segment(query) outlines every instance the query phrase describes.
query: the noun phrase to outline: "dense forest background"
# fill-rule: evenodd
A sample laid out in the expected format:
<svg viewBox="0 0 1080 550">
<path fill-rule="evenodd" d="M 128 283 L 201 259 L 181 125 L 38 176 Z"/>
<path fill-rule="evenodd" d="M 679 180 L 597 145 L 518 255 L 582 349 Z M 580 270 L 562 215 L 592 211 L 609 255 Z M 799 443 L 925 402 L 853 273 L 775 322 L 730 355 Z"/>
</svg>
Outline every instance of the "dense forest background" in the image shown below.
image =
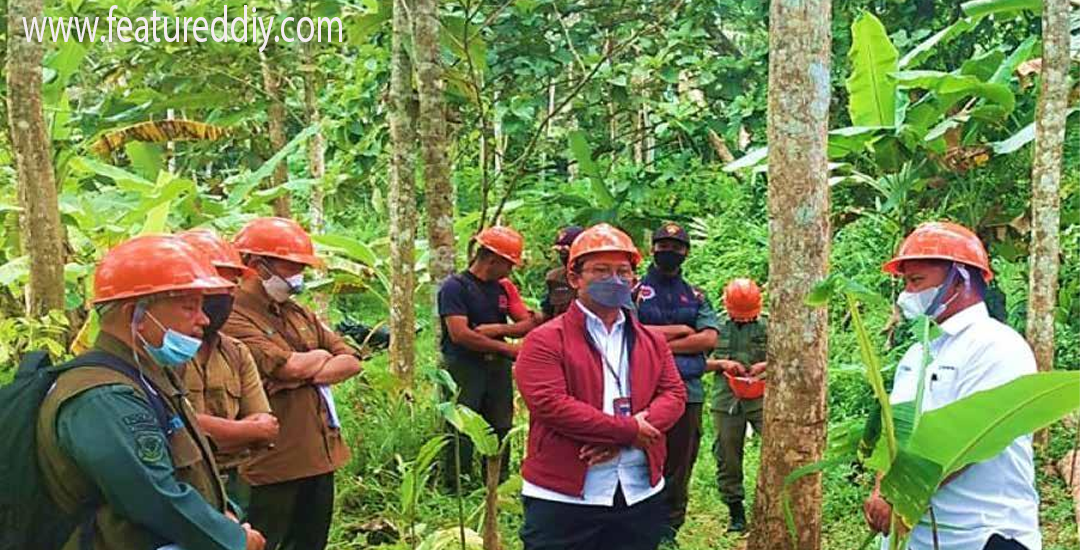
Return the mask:
<svg viewBox="0 0 1080 550">
<path fill-rule="evenodd" d="M 13 156 L 17 127 L 0 134 L 0 365 L 7 369 L 23 351 L 40 347 L 65 356 L 73 339 L 94 329 L 86 308 L 94 264 L 108 248 L 137 233 L 209 226 L 228 236 L 255 215 L 289 215 L 311 229 L 329 265 L 304 297 L 332 323 L 387 324 L 396 279 L 415 275 L 415 357 L 402 369 L 370 345 L 364 375 L 339 391 L 353 460 L 340 476 L 333 548 L 457 547 L 458 501 L 425 486 L 424 445 L 443 430 L 432 296 L 440 277 L 467 264 L 471 234 L 496 222 L 513 226 L 526 237 L 526 264 L 512 276 L 534 309 L 543 295 L 543 274 L 557 261 L 549 247 L 560 226 L 608 221 L 626 229 L 645 250 L 649 232 L 667 219 L 686 224 L 694 240 L 685 275 L 718 305 L 721 288 L 732 277 L 747 276 L 769 283 L 766 146 L 770 16 L 768 3 L 731 0 L 682 1 L 470 0 L 438 2 L 434 32 L 403 36 L 392 13 L 404 0 L 253 1 L 260 11 L 343 18 L 346 43 L 270 46 L 263 55 L 252 44 L 47 44 L 44 53 L 40 94 L 59 213 L 53 266 L 63 274 L 52 307 L 41 308 L 26 291 L 33 275 L 30 248 L 45 245 L 30 238 Z M 831 100 L 829 106 L 830 269 L 888 299 L 863 313 L 877 343 L 895 363 L 905 338 L 885 331 L 898 285 L 879 270 L 906 233 L 925 220 L 949 219 L 977 230 L 987 243 L 1012 327 L 1027 330 L 1034 127 L 1041 79 L 1041 2 L 1003 0 L 960 3 L 881 0 L 835 0 L 832 4 Z M 1071 3 L 1069 104 L 1060 185 L 1060 276 L 1053 322 L 1056 369 L 1080 369 L 1080 132 L 1076 62 L 1080 57 L 1080 8 Z M 830 305 L 827 409 L 831 425 L 867 416 L 876 401 L 865 383 L 848 309 Z M 1055 426 L 1038 464 L 1046 549 L 1080 547 L 1070 492 L 1053 464 L 1077 445 L 1076 423 Z M 860 504 L 870 488 L 871 475 L 852 464 L 824 475 L 824 548 L 855 548 L 865 536 Z M 727 516 L 716 491 L 712 457 L 703 451 L 696 468 L 688 524 L 679 537 L 682 548 L 737 548 L 743 540 L 723 534 Z M 244 2 L 118 0 L 122 13 L 212 14 Z M 501 486 L 498 521 L 506 547 L 518 548 L 520 477 Z M 106 15 L 111 1 L 49 0 L 46 15 Z M 465 523 L 476 531 L 482 522 L 483 488 L 464 499 Z M 412 262 L 402 263 L 392 244 L 396 236 L 417 234 Z M 756 436 L 747 457 L 748 488 L 754 487 L 760 441 Z M 419 212 L 418 222 L 402 227 L 394 212 Z M 515 434 L 512 471 L 520 462 L 524 433 Z M 402 133 L 417 132 L 416 149 L 403 148 Z M 0 120 L 12 120 L 12 101 L 0 103 Z M 6 43 L 12 31 L 4 9 L 0 25 Z M 711 446 L 713 429 L 707 419 L 702 449 Z M 416 78 L 400 74 L 401 63 L 416 65 Z M 420 51 L 434 39 L 434 60 Z M 421 96 L 438 93 L 434 108 Z M 444 150 L 445 164 L 431 163 Z"/>
</svg>

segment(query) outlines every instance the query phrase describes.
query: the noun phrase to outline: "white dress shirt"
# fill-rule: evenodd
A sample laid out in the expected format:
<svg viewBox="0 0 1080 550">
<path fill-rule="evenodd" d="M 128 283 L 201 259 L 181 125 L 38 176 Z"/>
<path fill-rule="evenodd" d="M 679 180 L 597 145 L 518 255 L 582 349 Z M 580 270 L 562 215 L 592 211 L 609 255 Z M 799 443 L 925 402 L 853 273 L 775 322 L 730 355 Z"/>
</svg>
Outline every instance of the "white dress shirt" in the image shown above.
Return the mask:
<svg viewBox="0 0 1080 550">
<path fill-rule="evenodd" d="M 1042 544 L 1038 516 L 1039 500 L 1035 485 L 1032 438 L 1030 434 L 1016 439 L 1002 452 L 989 460 L 972 465 L 952 481 L 937 490 L 930 501 L 938 526 L 938 538 L 940 550 L 981 550 L 993 534 L 1016 540 L 1031 550 L 1041 550 Z M 1024 339 L 1013 329 L 991 318 L 984 303 L 980 302 L 958 313 L 941 323 L 942 335 L 930 343 L 930 360 L 926 372 L 922 411 L 936 409 L 977 392 L 994 388 L 1037 370 L 1033 353 Z M 923 351 L 920 343 L 915 343 L 899 362 L 890 403 L 915 401 Z M 909 549 L 932 550 L 934 546 L 929 512 L 912 532 Z M 887 548 L 887 539 L 881 548 Z"/>
<path fill-rule="evenodd" d="M 558 502 L 584 505 L 613 506 L 616 491 L 620 484 L 627 504 L 631 506 L 660 492 L 665 487 L 662 477 L 655 487 L 650 485 L 650 469 L 645 453 L 636 447 L 625 447 L 611 460 L 590 466 L 586 473 L 583 496 L 567 495 L 538 486 L 527 481 L 523 483 L 522 496 Z M 601 356 L 604 379 L 603 412 L 614 417 L 614 400 L 618 397 L 629 397 L 630 376 L 628 358 L 624 337 L 625 317 L 622 311 L 609 332 L 601 320 L 578 300 L 574 302 L 586 316 L 586 327 Z M 618 381 L 611 370 L 617 370 Z M 620 395 L 620 380 L 623 391 Z"/>
</svg>

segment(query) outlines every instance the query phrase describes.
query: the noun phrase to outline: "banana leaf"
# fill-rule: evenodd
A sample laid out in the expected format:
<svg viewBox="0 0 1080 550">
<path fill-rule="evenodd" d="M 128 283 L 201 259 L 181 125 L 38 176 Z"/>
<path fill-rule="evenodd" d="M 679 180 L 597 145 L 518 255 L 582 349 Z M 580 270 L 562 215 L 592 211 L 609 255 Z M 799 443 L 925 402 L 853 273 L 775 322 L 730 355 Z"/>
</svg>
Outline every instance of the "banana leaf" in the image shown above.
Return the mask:
<svg viewBox="0 0 1080 550">
<path fill-rule="evenodd" d="M 1080 371 L 1062 371 L 1026 375 L 1001 386 L 974 394 L 922 415 L 918 427 L 902 447 L 881 483 L 882 492 L 908 526 L 915 525 L 926 511 L 931 497 L 948 476 L 971 464 L 987 460 L 1001 452 L 1017 438 L 1043 428 L 1080 408 Z"/>
<path fill-rule="evenodd" d="M 895 121 L 896 83 L 891 74 L 898 70 L 898 52 L 891 42 L 883 25 L 878 19 L 868 12 L 863 12 L 852 25 L 852 45 L 848 53 L 852 66 L 852 72 L 845 85 L 849 93 L 849 115 L 854 126 L 893 126 Z"/>
</svg>

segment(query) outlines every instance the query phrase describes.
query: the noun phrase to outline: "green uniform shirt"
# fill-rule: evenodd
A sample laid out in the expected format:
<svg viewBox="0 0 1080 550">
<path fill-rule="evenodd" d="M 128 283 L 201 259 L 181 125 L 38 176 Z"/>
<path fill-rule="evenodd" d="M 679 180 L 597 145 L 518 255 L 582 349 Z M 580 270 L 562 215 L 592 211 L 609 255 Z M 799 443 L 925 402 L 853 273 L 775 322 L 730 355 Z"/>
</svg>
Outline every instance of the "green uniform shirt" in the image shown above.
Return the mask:
<svg viewBox="0 0 1080 550">
<path fill-rule="evenodd" d="M 738 323 L 725 316 L 716 349 L 713 354 L 713 358 L 737 361 L 748 368 L 754 364 L 766 360 L 767 344 L 767 322 L 765 316 L 759 316 L 757 320 L 749 323 Z M 736 398 L 721 371 L 717 371 L 713 391 L 713 409 L 732 413 L 739 406 L 744 413 L 762 409 L 763 399 L 743 400 Z"/>
<path fill-rule="evenodd" d="M 48 433 L 48 427 L 39 423 L 38 432 L 46 479 L 55 499 L 70 504 L 96 492 L 105 504 L 98 510 L 94 550 L 123 550 L 131 548 L 154 548 L 171 542 L 188 549 L 223 550 L 243 550 L 246 546 L 244 530 L 223 514 L 224 499 L 207 445 L 194 422 L 194 414 L 188 406 L 178 405 L 183 399 L 178 376 L 156 365 L 143 365 L 147 378 L 165 393 L 166 400 L 184 424 L 172 437 L 165 437 L 150 406 L 139 390 L 126 383 L 98 384 L 54 404 L 48 397 L 41 413 L 54 420 L 55 433 Z M 63 373 L 54 393 L 71 394 L 63 379 L 70 376 L 126 378 L 121 375 L 88 367 Z M 94 347 L 128 358 L 132 350 L 111 336 L 102 333 Z M 77 548 L 76 535 L 63 548 L 67 550 Z"/>
</svg>

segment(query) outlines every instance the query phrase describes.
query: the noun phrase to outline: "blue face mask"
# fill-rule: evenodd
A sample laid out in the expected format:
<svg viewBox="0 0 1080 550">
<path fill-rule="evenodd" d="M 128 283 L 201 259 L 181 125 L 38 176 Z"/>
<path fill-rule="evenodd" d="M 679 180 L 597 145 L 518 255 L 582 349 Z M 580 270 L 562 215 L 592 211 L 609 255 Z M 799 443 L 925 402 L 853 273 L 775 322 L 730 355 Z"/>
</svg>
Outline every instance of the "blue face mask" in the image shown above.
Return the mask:
<svg viewBox="0 0 1080 550">
<path fill-rule="evenodd" d="M 147 312 L 145 314 L 165 332 L 161 346 L 157 347 L 152 345 L 136 332 L 139 339 L 148 355 L 159 365 L 170 367 L 175 367 L 185 364 L 194 358 L 202 344 L 201 339 L 186 335 L 165 327 L 152 315 Z M 133 331 L 135 331 L 134 324 L 138 321 L 133 321 Z M 135 320 L 142 316 L 137 314 Z"/>
<path fill-rule="evenodd" d="M 630 284 L 618 277 L 614 276 L 610 276 L 606 278 L 592 281 L 586 287 L 586 293 L 593 301 L 602 306 L 610 308 L 627 308 L 632 307 L 631 289 Z"/>
</svg>

